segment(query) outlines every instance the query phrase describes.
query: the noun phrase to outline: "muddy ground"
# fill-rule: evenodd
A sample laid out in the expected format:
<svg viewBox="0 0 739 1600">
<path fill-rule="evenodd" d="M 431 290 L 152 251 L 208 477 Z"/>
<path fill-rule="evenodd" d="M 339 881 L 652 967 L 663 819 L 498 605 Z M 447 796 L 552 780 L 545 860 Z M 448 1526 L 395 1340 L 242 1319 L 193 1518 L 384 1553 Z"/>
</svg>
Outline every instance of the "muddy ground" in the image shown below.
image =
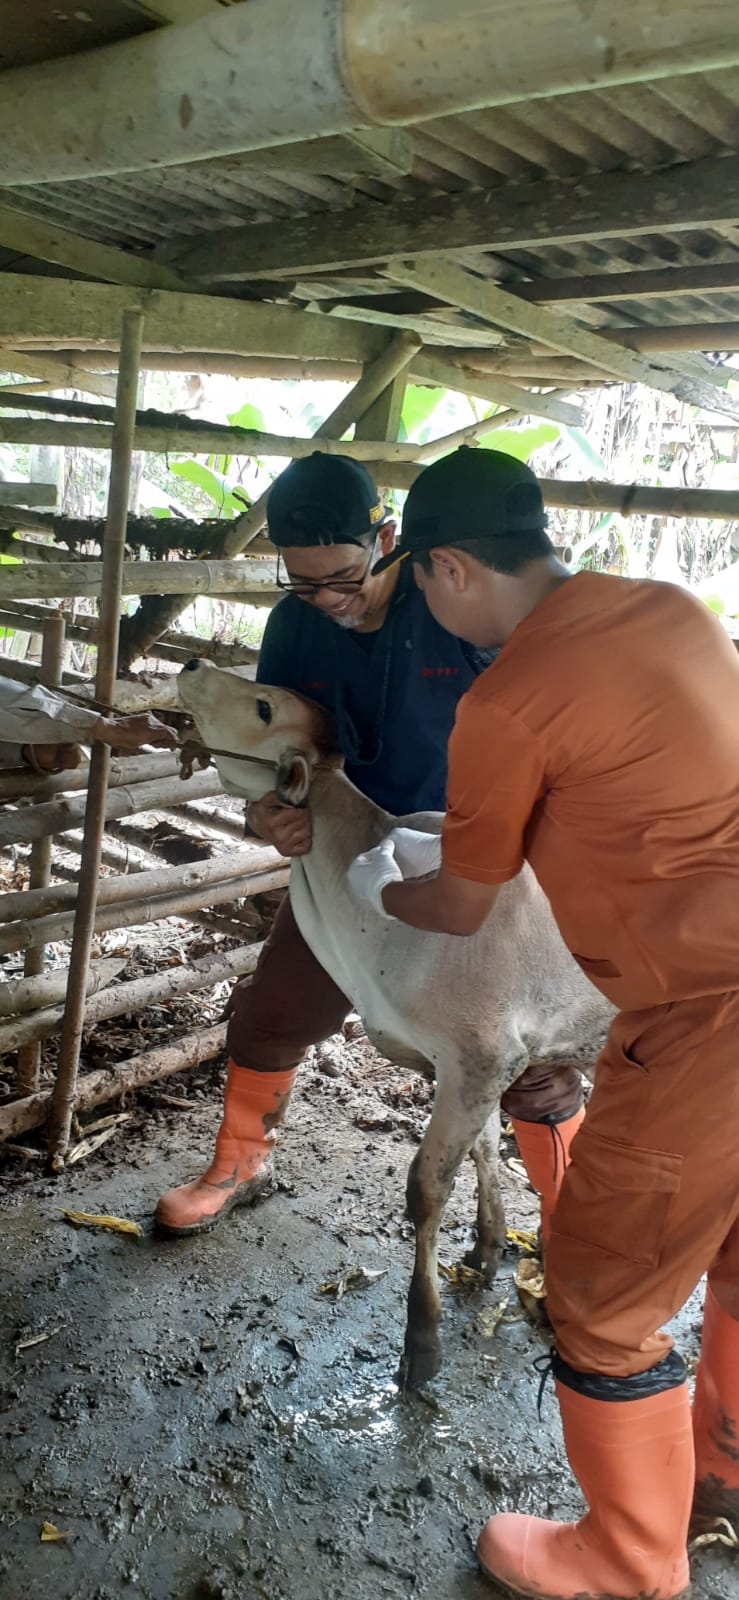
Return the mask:
<svg viewBox="0 0 739 1600">
<path fill-rule="evenodd" d="M 497 1592 L 477 1571 L 472 1547 L 482 1521 L 496 1507 L 569 1515 L 579 1509 L 579 1496 L 564 1462 L 556 1407 L 550 1386 L 537 1419 L 538 1359 L 548 1348 L 546 1336 L 521 1318 L 511 1282 L 517 1252 L 512 1248 L 491 1291 L 444 1290 L 445 1369 L 425 1396 L 399 1400 L 395 1381 L 413 1246 L 403 1215 L 404 1179 L 428 1110 L 427 1086 L 382 1062 L 365 1043 L 335 1041 L 304 1068 L 280 1143 L 278 1190 L 251 1211 L 237 1211 L 214 1234 L 170 1243 L 152 1234 L 152 1212 L 161 1189 L 195 1174 L 209 1155 L 218 1121 L 219 1073 L 210 1067 L 145 1091 L 109 1145 L 54 1180 L 40 1163 L 6 1155 L 2 1169 L 3 1295 L 0 1317 L 0 1594 L 3 1600 L 374 1600 L 386 1596 L 446 1600 L 481 1600 Z M 729 1551 L 712 1549 L 694 1558 L 695 1596 L 700 1600 L 736 1600 L 739 1570 Z M 467 1246 L 474 1194 L 472 1167 L 459 1179 L 444 1222 L 441 1259 L 453 1263 Z M 72 1227 L 60 1217 L 62 1206 L 138 1219 L 145 1232 L 141 1240 Z M 532 1226 L 534 1199 L 520 1175 L 504 1166 L 509 1225 Z M 337 1300 L 319 1287 L 357 1265 L 384 1274 Z M 695 1357 L 701 1302 L 695 1297 L 678 1324 L 681 1348 Z M 483 1314 L 509 1297 L 508 1312 L 492 1335 Z M 57 1542 L 39 1541 L 45 1520 L 69 1537 Z M 43 1333 L 51 1337 L 20 1351 L 18 1345 Z M 511 1142 L 502 1139 L 503 1161 L 515 1155 Z M 191 1103 L 174 1107 L 165 1094 Z"/>
</svg>

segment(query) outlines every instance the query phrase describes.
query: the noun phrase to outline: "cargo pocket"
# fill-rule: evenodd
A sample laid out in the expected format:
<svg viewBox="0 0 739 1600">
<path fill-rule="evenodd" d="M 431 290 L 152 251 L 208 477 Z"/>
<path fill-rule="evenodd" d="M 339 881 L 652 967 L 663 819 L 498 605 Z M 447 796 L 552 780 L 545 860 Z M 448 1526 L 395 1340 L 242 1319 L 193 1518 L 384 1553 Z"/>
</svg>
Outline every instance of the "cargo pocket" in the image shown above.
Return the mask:
<svg viewBox="0 0 739 1600">
<path fill-rule="evenodd" d="M 553 1220 L 553 1233 L 591 1246 L 643 1266 L 654 1267 L 659 1264 L 663 1238 L 673 1198 L 680 1189 L 683 1157 L 628 1145 L 588 1132 L 587 1122 L 579 1133 Z"/>
</svg>

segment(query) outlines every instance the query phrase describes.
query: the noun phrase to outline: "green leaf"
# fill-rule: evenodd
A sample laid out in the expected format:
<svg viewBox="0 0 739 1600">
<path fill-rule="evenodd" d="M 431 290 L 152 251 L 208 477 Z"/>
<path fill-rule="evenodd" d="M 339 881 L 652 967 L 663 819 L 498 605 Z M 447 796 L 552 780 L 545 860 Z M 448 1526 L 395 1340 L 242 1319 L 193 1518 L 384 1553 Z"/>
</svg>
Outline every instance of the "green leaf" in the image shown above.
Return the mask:
<svg viewBox="0 0 739 1600">
<path fill-rule="evenodd" d="M 566 425 L 563 429 L 564 436 L 576 447 L 588 465 L 604 476 L 608 477 L 608 470 L 606 462 L 597 450 L 593 447 L 584 431 L 578 427 Z"/>
<path fill-rule="evenodd" d="M 233 517 L 242 514 L 245 508 L 244 499 L 235 495 L 228 479 L 205 464 L 194 459 L 170 462 L 170 471 L 199 488 L 214 504 L 218 513 L 226 517 Z"/>
<path fill-rule="evenodd" d="M 497 450 L 511 455 L 525 463 L 533 452 L 547 444 L 555 442 L 560 436 L 561 430 L 557 424 L 543 422 L 535 427 L 521 429 L 499 426 L 479 436 L 479 442 L 483 448 Z"/>
<path fill-rule="evenodd" d="M 428 425 L 432 416 L 440 404 L 446 397 L 447 391 L 441 388 L 428 388 L 412 385 L 406 388 L 400 421 L 399 438 L 401 442 L 408 441 L 413 434 L 416 442 L 423 443 L 428 439 L 430 430 Z"/>
<path fill-rule="evenodd" d="M 228 415 L 227 419 L 231 426 L 252 430 L 263 431 L 265 427 L 263 414 L 254 404 L 246 403 L 238 411 Z"/>
</svg>

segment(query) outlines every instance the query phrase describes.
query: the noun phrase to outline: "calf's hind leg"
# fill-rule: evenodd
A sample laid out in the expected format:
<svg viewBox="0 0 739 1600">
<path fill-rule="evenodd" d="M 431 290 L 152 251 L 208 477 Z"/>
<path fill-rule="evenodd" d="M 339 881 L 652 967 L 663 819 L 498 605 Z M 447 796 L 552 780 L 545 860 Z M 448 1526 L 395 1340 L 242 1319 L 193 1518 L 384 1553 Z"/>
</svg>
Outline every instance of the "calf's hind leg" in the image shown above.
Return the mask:
<svg viewBox="0 0 739 1600">
<path fill-rule="evenodd" d="M 458 1087 L 447 1080 L 438 1084 L 432 1115 L 422 1142 L 409 1171 L 407 1190 L 408 1213 L 415 1227 L 415 1262 L 409 1293 L 404 1352 L 399 1371 L 399 1380 L 403 1389 L 420 1388 L 436 1375 L 441 1364 L 441 1345 L 438 1331 L 441 1313 L 437 1276 L 438 1233 L 443 1209 L 462 1161 L 479 1137 L 497 1101 L 494 1091 L 474 1105 L 466 1105 L 461 1100 Z"/>
<path fill-rule="evenodd" d="M 465 1258 L 465 1263 L 481 1273 L 486 1283 L 491 1283 L 499 1267 L 506 1234 L 505 1214 L 499 1182 L 497 1152 L 498 1118 L 494 1115 L 472 1146 L 470 1154 L 475 1165 L 477 1177 L 477 1207 L 476 1242 Z"/>
</svg>

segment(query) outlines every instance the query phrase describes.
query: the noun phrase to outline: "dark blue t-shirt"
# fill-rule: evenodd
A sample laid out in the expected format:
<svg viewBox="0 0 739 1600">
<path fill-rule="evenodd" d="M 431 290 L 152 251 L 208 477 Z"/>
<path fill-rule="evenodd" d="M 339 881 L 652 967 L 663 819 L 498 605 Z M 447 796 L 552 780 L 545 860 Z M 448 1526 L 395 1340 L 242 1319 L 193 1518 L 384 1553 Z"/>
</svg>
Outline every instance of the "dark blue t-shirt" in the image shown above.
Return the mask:
<svg viewBox="0 0 739 1600">
<path fill-rule="evenodd" d="M 287 595 L 274 608 L 266 626 L 257 672 L 257 682 L 294 690 L 320 703 L 336 717 L 339 749 L 345 760 L 345 772 L 358 789 L 396 816 L 423 809 L 442 811 L 446 808 L 447 745 L 459 699 L 493 657 L 454 637 L 434 620 L 410 573 L 402 571 L 386 619 L 377 631 L 364 633 L 343 629 L 297 596 Z"/>
</svg>

